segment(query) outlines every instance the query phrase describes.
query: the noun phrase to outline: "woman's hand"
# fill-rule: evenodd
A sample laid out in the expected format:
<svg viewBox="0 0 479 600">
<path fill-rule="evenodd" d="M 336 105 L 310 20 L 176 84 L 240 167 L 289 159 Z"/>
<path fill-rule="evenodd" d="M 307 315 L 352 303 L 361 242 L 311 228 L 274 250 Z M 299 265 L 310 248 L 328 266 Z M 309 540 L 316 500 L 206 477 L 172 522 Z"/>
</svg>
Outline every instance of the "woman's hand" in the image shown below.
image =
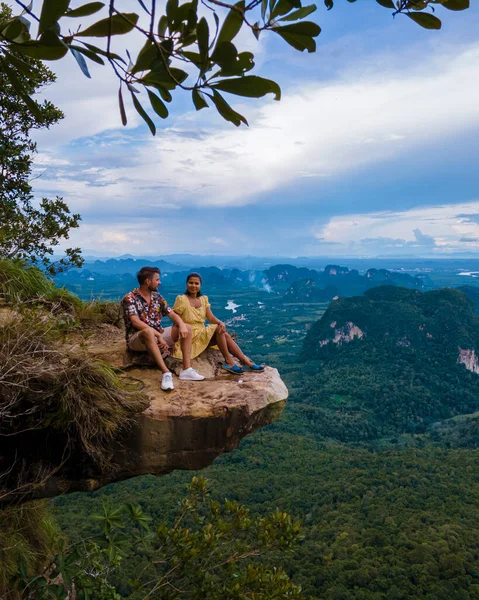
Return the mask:
<svg viewBox="0 0 479 600">
<path fill-rule="evenodd" d="M 223 321 L 218 321 L 217 326 L 217 327 L 216 331 L 221 334 L 222 333 L 226 332 L 226 326 Z"/>
<path fill-rule="evenodd" d="M 183 323 L 179 325 L 179 336 L 184 339 L 188 337 L 189 333 L 189 332 L 188 328 L 184 322 Z"/>
</svg>

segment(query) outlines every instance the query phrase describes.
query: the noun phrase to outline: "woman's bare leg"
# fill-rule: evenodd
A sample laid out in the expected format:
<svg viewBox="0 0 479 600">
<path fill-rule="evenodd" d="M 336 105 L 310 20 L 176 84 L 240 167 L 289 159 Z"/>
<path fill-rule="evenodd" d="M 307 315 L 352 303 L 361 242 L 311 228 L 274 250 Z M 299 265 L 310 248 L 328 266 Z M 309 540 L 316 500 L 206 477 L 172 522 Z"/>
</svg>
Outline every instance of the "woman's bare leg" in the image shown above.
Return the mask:
<svg viewBox="0 0 479 600">
<path fill-rule="evenodd" d="M 215 332 L 211 340 L 209 345 L 217 345 L 222 353 L 226 363 L 230 366 L 232 366 L 235 364 L 231 355 L 228 348 L 227 338 L 227 334 L 225 332 L 221 333 Z"/>
<path fill-rule="evenodd" d="M 192 342 L 193 338 L 191 326 L 187 324 L 188 332 L 188 337 L 184 338 L 180 338 L 180 345 L 182 353 L 183 359 L 183 369 L 187 369 L 191 367 L 191 358 Z M 179 329 L 176 325 L 172 327 L 171 334 L 172 338 L 175 343 L 179 338 Z"/>
<path fill-rule="evenodd" d="M 225 335 L 227 344 L 228 351 L 234 356 L 240 360 L 244 365 L 250 366 L 255 363 L 245 355 L 240 348 L 228 333 L 226 331 Z"/>
</svg>

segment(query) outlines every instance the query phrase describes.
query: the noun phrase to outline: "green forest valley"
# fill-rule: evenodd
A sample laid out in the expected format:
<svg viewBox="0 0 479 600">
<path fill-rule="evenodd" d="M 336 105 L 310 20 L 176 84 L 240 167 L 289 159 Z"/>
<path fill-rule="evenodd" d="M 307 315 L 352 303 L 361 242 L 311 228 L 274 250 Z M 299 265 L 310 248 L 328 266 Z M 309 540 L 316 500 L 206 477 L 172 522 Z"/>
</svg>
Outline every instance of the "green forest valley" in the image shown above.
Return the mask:
<svg viewBox="0 0 479 600">
<path fill-rule="evenodd" d="M 213 465 L 195 475 L 205 477 L 214 501 L 228 500 L 245 506 L 252 518 L 262 518 L 278 510 L 301 523 L 301 541 L 284 550 L 273 549 L 259 559 L 267 568 L 282 565 L 303 598 L 326 599 L 387 599 L 391 598 L 472 599 L 479 597 L 478 425 L 479 395 L 477 375 L 458 362 L 459 351 L 478 347 L 479 320 L 472 301 L 462 292 L 444 288 L 427 292 L 386 286 L 373 289 L 362 296 L 340 298 L 330 304 L 288 302 L 288 297 L 252 288 L 240 289 L 219 287 L 208 291 L 212 304 L 250 354 L 278 368 L 291 395 L 281 419 L 242 441 L 240 448 L 217 459 Z M 97 492 L 67 495 L 51 501 L 48 509 L 71 545 L 99 534 L 102 519 L 90 517 L 137 502 L 152 527 L 174 525 L 193 474 L 178 471 L 161 478 L 146 476 L 108 486 Z M 118 522 L 118 535 L 122 531 L 121 564 L 108 572 L 108 581 L 122 598 L 144 598 L 142 582 L 157 575 L 153 559 L 155 548 L 133 544 L 138 525 Z M 173 590 L 163 590 L 155 598 L 182 597 Z M 162 290 L 166 298 L 173 298 L 177 290 L 166 287 Z M 351 322 L 362 334 L 346 339 L 352 331 Z M 237 313 L 226 309 L 229 300 L 235 301 Z M 290 597 L 281 591 L 277 597 Z"/>
</svg>

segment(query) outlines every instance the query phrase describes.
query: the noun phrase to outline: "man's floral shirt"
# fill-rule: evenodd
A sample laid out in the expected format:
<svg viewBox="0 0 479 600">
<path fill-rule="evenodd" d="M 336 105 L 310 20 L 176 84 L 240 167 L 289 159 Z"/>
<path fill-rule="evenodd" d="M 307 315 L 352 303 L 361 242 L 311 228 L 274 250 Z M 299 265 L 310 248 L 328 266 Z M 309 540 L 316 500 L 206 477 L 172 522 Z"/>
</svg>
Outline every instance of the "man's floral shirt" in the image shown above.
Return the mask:
<svg viewBox="0 0 479 600">
<path fill-rule="evenodd" d="M 137 331 L 131 322 L 130 316 L 137 316 L 144 322 L 161 333 L 163 330 L 161 326 L 161 320 L 162 316 L 167 316 L 172 310 L 168 305 L 165 299 L 157 292 L 151 292 L 151 301 L 149 306 L 137 288 L 125 296 L 122 302 L 123 314 L 125 325 L 127 343 L 133 334 Z"/>
</svg>

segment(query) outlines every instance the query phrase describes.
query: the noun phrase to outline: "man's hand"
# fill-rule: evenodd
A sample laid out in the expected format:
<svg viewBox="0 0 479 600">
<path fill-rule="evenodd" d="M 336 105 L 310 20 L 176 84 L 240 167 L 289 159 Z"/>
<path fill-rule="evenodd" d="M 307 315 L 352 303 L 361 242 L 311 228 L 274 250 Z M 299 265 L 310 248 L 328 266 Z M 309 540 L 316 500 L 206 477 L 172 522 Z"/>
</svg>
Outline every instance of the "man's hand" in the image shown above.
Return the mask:
<svg viewBox="0 0 479 600">
<path fill-rule="evenodd" d="M 189 333 L 189 331 L 185 323 L 183 321 L 179 326 L 179 336 L 184 339 L 188 337 Z"/>
<path fill-rule="evenodd" d="M 167 350 L 170 348 L 169 347 L 165 340 L 164 340 L 162 336 L 159 332 L 155 332 L 155 337 L 156 335 L 158 345 L 161 350 Z"/>
<path fill-rule="evenodd" d="M 226 331 L 226 327 L 224 323 L 225 322 L 220 321 L 217 323 L 217 327 L 216 331 L 220 334 L 225 332 Z"/>
</svg>

